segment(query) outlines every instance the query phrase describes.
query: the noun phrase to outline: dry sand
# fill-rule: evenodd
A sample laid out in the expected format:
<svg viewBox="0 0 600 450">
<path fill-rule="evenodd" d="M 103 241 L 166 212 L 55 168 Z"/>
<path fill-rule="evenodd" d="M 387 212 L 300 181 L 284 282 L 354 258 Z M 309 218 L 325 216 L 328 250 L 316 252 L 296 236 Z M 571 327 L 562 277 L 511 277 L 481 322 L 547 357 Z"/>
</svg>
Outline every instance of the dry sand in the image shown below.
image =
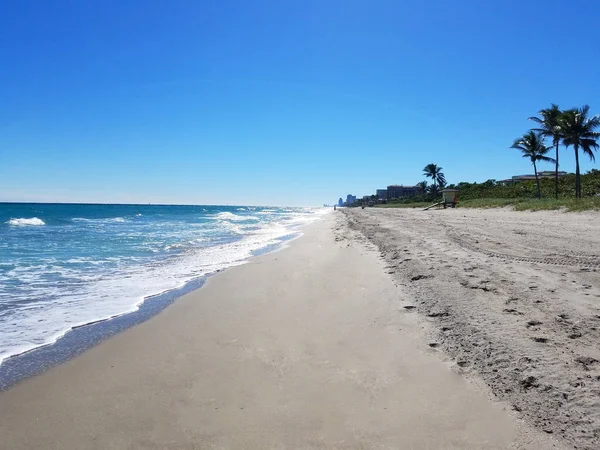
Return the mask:
<svg viewBox="0 0 600 450">
<path fill-rule="evenodd" d="M 486 270 L 487 260 L 507 268 L 505 261 L 463 249 L 452 239 L 426 238 L 420 229 L 432 216 L 418 216 L 415 225 L 401 227 L 401 240 L 394 243 L 401 257 L 389 255 L 398 267 L 391 276 L 377 250 L 346 226 L 345 216 L 339 212 L 307 228 L 305 235 L 280 252 L 269 254 L 210 278 L 204 288 L 183 297 L 156 317 L 107 340 L 79 356 L 0 394 L 0 448 L 10 450 L 33 449 L 408 449 L 539 449 L 562 448 L 552 437 L 528 427 L 506 403 L 492 400 L 488 392 L 454 371 L 439 349 L 431 348 L 419 316 L 406 308 L 414 291 L 419 311 L 431 311 L 425 306 L 427 287 L 442 280 L 441 276 L 420 280 L 419 290 L 395 285 L 394 274 L 403 279 L 405 271 L 434 276 L 440 271 L 428 266 L 448 267 L 449 285 L 437 288 L 462 294 L 458 300 L 485 301 L 484 295 L 502 296 L 492 291 L 475 290 L 453 278 L 458 271 L 471 285 L 503 286 L 495 276 L 485 283 L 451 267 L 456 264 L 445 248 L 473 260 L 471 274 Z M 547 331 L 551 318 L 539 313 L 543 325 L 526 328 L 524 321 L 530 317 L 501 312 L 503 308 L 525 309 L 521 297 L 511 305 L 501 305 L 498 317 L 511 319 L 506 346 L 522 332 L 533 365 L 551 358 L 543 352 L 552 345 L 533 342 L 528 335 L 556 337 Z M 371 214 L 351 214 L 353 225 L 393 243 L 391 231 L 379 232 L 380 221 L 396 224 L 394 212 L 376 211 Z M 522 394 L 517 381 L 514 388 L 523 398 L 520 403 L 525 411 L 530 393 L 542 391 L 546 377 L 538 371 L 534 382 Z M 489 325 L 485 314 L 473 309 L 472 330 L 482 330 Z M 566 322 L 583 316 L 589 306 L 580 301 L 579 308 L 569 307 Z M 551 286 L 537 279 L 537 293 L 527 287 L 527 295 L 534 297 Z M 453 318 L 457 313 L 444 297 L 434 306 L 450 308 Z M 521 354 L 505 355 L 508 364 L 517 364 Z M 481 343 L 482 352 L 487 333 L 468 338 Z M 584 342 L 590 331 L 581 327 L 582 338 L 566 342 Z M 459 330 L 454 326 L 444 341 L 446 346 Z M 570 281 L 572 268 L 559 267 Z M 468 364 L 477 368 L 474 350 Z M 595 374 L 592 363 L 588 370 L 580 375 Z M 505 334 L 498 324 L 498 336 Z M 570 360 L 574 370 L 580 364 Z"/>
<path fill-rule="evenodd" d="M 455 361 L 457 369 L 485 382 L 499 399 L 507 402 L 530 423 L 580 449 L 599 449 L 600 443 L 600 213 L 516 212 L 507 209 L 481 210 L 464 209 L 432 211 L 397 209 L 347 210 L 349 225 L 378 247 L 388 264 L 387 271 L 394 276 L 402 290 L 402 298 L 411 300 L 404 304 L 431 325 L 432 341 Z"/>
</svg>

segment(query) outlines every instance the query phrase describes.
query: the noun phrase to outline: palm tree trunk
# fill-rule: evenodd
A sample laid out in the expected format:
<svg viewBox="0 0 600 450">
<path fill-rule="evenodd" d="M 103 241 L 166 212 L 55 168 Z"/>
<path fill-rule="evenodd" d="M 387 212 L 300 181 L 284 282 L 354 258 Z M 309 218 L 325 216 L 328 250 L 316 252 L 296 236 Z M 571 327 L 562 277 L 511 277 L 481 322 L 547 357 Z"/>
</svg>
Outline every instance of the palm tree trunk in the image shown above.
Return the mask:
<svg viewBox="0 0 600 450">
<path fill-rule="evenodd" d="M 580 174 L 579 160 L 578 155 L 578 144 L 576 143 L 575 142 L 574 147 L 576 163 L 576 197 L 577 199 L 581 198 Z"/>
<path fill-rule="evenodd" d="M 559 139 L 555 139 L 556 155 L 556 159 L 555 157 L 556 162 L 555 167 L 555 197 L 558 201 L 558 180 L 559 160 Z"/>
<path fill-rule="evenodd" d="M 534 171 L 536 179 L 537 191 L 537 198 L 539 199 L 541 198 L 541 194 L 540 185 L 538 174 L 535 160 L 533 160 Z"/>
</svg>

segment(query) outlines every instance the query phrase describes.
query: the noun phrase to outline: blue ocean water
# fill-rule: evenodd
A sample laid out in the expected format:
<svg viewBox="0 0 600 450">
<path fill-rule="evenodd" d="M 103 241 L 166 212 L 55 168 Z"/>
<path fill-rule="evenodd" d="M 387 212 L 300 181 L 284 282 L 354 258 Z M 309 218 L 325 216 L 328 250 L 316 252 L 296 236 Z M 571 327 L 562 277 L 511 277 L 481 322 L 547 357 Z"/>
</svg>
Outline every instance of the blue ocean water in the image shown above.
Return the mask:
<svg viewBox="0 0 600 450">
<path fill-rule="evenodd" d="M 300 208 L 139 205 L 16 204 L 0 204 L 0 360 L 53 342 L 74 327 L 135 311 L 145 298 L 178 288 L 193 280 L 224 268 L 243 263 L 259 250 L 275 247 L 285 240 L 299 233 L 299 227 L 318 218 L 324 211 L 320 209 Z"/>
</svg>

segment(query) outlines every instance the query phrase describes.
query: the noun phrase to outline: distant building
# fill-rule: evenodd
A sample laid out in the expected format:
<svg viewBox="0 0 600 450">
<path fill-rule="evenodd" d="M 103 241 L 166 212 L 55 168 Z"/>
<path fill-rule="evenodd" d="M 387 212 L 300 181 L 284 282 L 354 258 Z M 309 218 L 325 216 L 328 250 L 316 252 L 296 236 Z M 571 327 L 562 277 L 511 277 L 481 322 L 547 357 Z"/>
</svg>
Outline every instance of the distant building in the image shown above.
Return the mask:
<svg viewBox="0 0 600 450">
<path fill-rule="evenodd" d="M 497 183 L 501 185 L 508 185 L 525 181 L 535 181 L 535 174 L 526 174 L 524 175 L 517 175 L 510 178 L 511 179 L 499 180 Z M 541 171 L 537 173 L 539 178 L 554 178 L 556 172 L 552 171 Z M 561 177 L 567 175 L 568 173 L 564 171 L 559 171 L 557 176 Z"/>
<path fill-rule="evenodd" d="M 555 176 L 555 172 L 553 171 L 541 171 L 537 173 L 539 177 L 544 177 L 546 178 Z M 567 175 L 568 173 L 564 171 L 558 171 L 558 175 L 559 177 Z"/>
<path fill-rule="evenodd" d="M 381 200 L 386 200 L 387 198 L 387 189 L 377 189 L 376 192 L 376 197 Z"/>
<path fill-rule="evenodd" d="M 337 206 L 342 207 L 344 202 L 343 203 L 343 199 L 340 197 L 338 201 Z"/>
<path fill-rule="evenodd" d="M 423 194 L 423 191 L 421 187 L 417 186 L 391 185 L 387 187 L 387 198 L 388 200 L 400 198 L 405 198 L 412 197 Z"/>
<path fill-rule="evenodd" d="M 356 202 L 357 198 L 356 196 L 349 194 L 348 193 L 346 200 L 346 204 L 349 205 L 350 205 Z"/>
</svg>

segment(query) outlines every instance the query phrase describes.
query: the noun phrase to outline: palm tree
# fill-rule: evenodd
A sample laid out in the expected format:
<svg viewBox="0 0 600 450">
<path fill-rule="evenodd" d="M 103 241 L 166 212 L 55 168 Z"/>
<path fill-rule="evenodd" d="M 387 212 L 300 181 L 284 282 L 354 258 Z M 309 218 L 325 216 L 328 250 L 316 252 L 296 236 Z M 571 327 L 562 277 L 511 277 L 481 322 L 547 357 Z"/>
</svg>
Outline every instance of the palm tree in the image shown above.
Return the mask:
<svg viewBox="0 0 600 450">
<path fill-rule="evenodd" d="M 544 145 L 542 133 L 531 130 L 520 138 L 515 140 L 510 148 L 518 149 L 523 153 L 523 157 L 530 159 L 533 165 L 534 169 L 537 187 L 537 197 L 540 198 L 541 196 L 540 184 L 536 165 L 537 161 L 554 162 L 556 161 L 552 158 L 545 156 L 551 148 Z"/>
<path fill-rule="evenodd" d="M 573 146 L 575 152 L 576 168 L 576 198 L 581 198 L 581 188 L 579 158 L 579 148 L 593 161 L 595 161 L 594 150 L 599 148 L 599 144 L 595 141 L 600 138 L 600 132 L 595 131 L 600 125 L 600 116 L 588 117 L 589 109 L 588 104 L 580 108 L 575 108 L 564 112 L 560 121 L 563 143 L 566 147 Z"/>
<path fill-rule="evenodd" d="M 442 171 L 442 167 L 440 167 L 435 164 L 431 163 L 424 167 L 423 171 L 423 175 L 427 177 L 432 179 L 433 183 L 433 189 L 434 193 L 437 189 L 437 186 L 443 187 L 446 183 L 445 176 Z"/>
<path fill-rule="evenodd" d="M 538 112 L 539 117 L 531 117 L 528 118 L 541 126 L 533 131 L 540 132 L 542 136 L 552 138 L 555 149 L 555 198 L 558 199 L 558 180 L 559 158 L 559 147 L 562 136 L 561 126 L 560 122 L 563 112 L 556 104 L 551 104 L 550 108 L 542 109 Z"/>
<path fill-rule="evenodd" d="M 422 181 L 418 183 L 417 183 L 416 187 L 417 186 L 422 189 L 422 193 L 424 194 L 426 193 L 427 185 L 428 184 L 427 181 Z"/>
</svg>

